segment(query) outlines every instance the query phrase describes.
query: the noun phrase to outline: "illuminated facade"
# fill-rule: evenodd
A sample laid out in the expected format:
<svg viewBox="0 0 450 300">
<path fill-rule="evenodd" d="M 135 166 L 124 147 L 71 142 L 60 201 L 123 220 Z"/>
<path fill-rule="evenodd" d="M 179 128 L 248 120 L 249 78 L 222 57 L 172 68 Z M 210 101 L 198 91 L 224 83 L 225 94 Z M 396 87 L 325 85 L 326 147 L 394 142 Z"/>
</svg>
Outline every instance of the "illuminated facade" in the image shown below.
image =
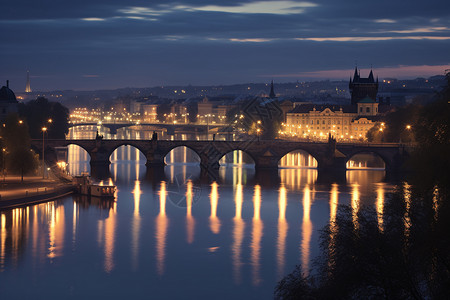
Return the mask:
<svg viewBox="0 0 450 300">
<path fill-rule="evenodd" d="M 356 68 L 353 80 L 350 80 L 350 89 L 352 96 L 350 105 L 319 105 L 309 104 L 299 105 L 286 114 L 286 122 L 282 124 L 280 134 L 284 136 L 325 139 L 330 134 L 334 137 L 341 140 L 366 140 L 366 134 L 375 124 L 378 118 L 379 112 L 378 108 L 379 104 L 376 100 L 378 88 L 378 79 L 375 83 L 372 70 L 368 78 L 361 78 Z"/>
</svg>

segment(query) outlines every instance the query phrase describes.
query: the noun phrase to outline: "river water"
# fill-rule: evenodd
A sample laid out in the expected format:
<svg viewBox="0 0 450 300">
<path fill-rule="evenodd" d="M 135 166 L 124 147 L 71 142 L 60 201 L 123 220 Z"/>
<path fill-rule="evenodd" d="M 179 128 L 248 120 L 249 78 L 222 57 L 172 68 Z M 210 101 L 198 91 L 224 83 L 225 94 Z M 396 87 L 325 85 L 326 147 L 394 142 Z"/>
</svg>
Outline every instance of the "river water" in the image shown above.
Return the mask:
<svg viewBox="0 0 450 300">
<path fill-rule="evenodd" d="M 0 211 L 0 294 L 2 299 L 96 299 L 100 298 L 117 299 L 209 299 L 271 299 L 276 282 L 300 264 L 305 273 L 310 272 L 312 259 L 318 254 L 320 229 L 336 216 L 338 204 L 349 204 L 355 213 L 364 205 L 375 206 L 378 215 L 382 217 L 385 196 L 392 191 L 392 186 L 384 181 L 384 169 L 357 169 L 347 171 L 345 183 L 318 183 L 314 159 L 304 153 L 292 153 L 285 157 L 277 174 L 256 176 L 254 167 L 242 152 L 234 152 L 223 160 L 216 180 L 202 180 L 197 156 L 185 148 L 177 148 L 166 157 L 167 166 L 155 172 L 146 169 L 144 156 L 136 149 L 124 146 L 116 150 L 111 157 L 110 180 L 117 186 L 116 201 L 109 201 L 72 195 L 55 201 L 8 210 Z M 89 170 L 89 156 L 77 146 L 70 146 L 68 162 L 70 173 L 77 174 Z M 127 129 L 117 134 L 117 138 L 146 138 L 146 132 L 137 133 Z M 95 137 L 95 130 L 71 131 L 70 138 Z M 362 162 L 352 162 L 353 167 Z"/>
</svg>

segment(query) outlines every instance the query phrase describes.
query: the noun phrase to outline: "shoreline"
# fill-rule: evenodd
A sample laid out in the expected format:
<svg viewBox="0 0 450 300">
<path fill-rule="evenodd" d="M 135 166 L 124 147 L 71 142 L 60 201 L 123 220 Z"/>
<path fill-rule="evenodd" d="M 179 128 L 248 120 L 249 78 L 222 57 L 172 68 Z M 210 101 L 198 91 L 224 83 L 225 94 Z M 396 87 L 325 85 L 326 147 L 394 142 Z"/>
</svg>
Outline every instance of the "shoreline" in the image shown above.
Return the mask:
<svg viewBox="0 0 450 300">
<path fill-rule="evenodd" d="M 0 182 L 0 210 L 44 202 L 53 200 L 75 193 L 75 187 L 71 184 L 63 184 L 58 180 L 43 179 L 35 177 L 25 177 L 23 182 L 15 177 L 9 177 L 6 181 Z"/>
</svg>

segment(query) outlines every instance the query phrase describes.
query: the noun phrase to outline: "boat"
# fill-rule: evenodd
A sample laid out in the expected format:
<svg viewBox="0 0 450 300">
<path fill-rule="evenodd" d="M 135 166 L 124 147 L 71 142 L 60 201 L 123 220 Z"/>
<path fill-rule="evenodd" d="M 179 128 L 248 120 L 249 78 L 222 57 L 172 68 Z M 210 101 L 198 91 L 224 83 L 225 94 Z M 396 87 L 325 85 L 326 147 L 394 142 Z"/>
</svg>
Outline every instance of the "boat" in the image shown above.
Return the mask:
<svg viewBox="0 0 450 300">
<path fill-rule="evenodd" d="M 81 174 L 83 175 L 73 177 L 73 181 L 76 186 L 79 193 L 85 195 L 96 197 L 107 198 L 114 198 L 115 196 L 116 186 L 109 184 L 106 185 L 102 182 L 98 184 L 92 182 L 90 176 L 86 174 Z"/>
</svg>

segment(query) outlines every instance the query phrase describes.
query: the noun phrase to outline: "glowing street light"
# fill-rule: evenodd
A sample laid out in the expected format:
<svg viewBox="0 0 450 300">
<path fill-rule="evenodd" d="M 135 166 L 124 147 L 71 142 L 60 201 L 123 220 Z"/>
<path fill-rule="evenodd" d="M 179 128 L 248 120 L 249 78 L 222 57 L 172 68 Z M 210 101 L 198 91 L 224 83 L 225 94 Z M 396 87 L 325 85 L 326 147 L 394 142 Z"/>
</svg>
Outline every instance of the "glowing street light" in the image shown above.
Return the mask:
<svg viewBox="0 0 450 300">
<path fill-rule="evenodd" d="M 44 147 L 45 139 L 44 141 L 45 132 L 47 131 L 47 127 L 42 127 L 42 139 L 43 137 L 42 144 L 42 166 L 43 180 L 45 177 L 45 164 L 44 160 L 45 150 L 45 145 Z"/>
</svg>

